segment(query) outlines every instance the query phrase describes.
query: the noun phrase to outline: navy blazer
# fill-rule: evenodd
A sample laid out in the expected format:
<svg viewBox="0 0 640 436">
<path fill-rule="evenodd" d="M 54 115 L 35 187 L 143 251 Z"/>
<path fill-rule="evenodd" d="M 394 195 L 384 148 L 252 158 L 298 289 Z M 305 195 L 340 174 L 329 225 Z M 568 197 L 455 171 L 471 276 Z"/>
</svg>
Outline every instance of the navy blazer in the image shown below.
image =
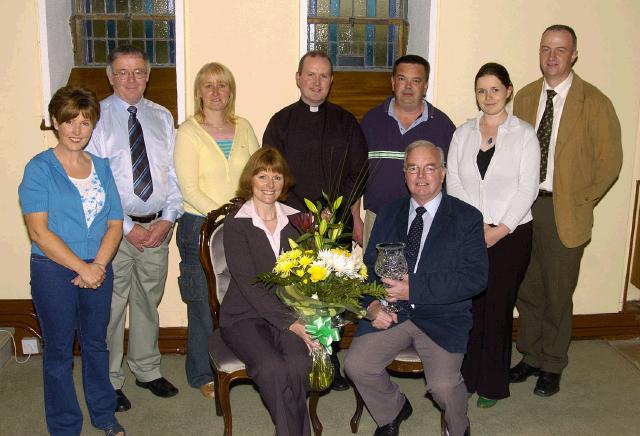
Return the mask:
<svg viewBox="0 0 640 436">
<path fill-rule="evenodd" d="M 225 218 L 223 230 L 223 242 L 226 260 L 231 277 L 228 290 L 221 304 L 220 315 L 220 326 L 225 327 L 230 326 L 236 322 L 247 319 L 263 318 L 278 329 L 285 330 L 297 319 L 297 315 L 283 303 L 279 299 L 275 293 L 276 286 L 268 287 L 256 280 L 257 274 L 271 271 L 276 262 L 276 258 L 264 230 L 254 226 L 250 218 L 235 218 L 237 212 Z M 296 239 L 299 235 L 293 226 L 289 223 L 281 230 L 280 241 L 281 250 L 290 250 L 288 238 Z"/>
<path fill-rule="evenodd" d="M 416 273 L 409 273 L 409 303 L 415 306 L 411 311 L 403 310 L 398 313 L 398 323 L 409 319 L 441 347 L 452 353 L 466 353 L 468 335 L 472 325 L 471 298 L 485 290 L 488 276 L 488 255 L 484 236 L 482 215 L 477 209 L 443 192 L 442 200 L 434 218 L 423 248 Z M 364 258 L 371 280 L 379 280 L 373 271 L 377 255 L 376 244 L 388 242 L 406 242 L 407 238 L 410 198 L 406 197 L 386 204 L 377 215 Z M 363 319 L 359 324 L 356 335 L 378 331 L 369 320 Z M 363 302 L 365 307 L 374 299 L 367 297 Z"/>
</svg>

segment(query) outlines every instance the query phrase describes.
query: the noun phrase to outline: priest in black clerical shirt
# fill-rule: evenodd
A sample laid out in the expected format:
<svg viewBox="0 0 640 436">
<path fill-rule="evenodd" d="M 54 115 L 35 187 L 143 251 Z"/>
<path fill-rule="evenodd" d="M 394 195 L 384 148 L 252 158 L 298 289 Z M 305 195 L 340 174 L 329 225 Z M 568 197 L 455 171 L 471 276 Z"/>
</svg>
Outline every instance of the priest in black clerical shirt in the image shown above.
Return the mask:
<svg viewBox="0 0 640 436">
<path fill-rule="evenodd" d="M 338 213 L 346 212 L 344 221 L 350 222 L 353 215 L 353 239 L 362 245 L 362 221 L 359 215 L 359 199 L 364 188 L 367 170 L 367 148 L 364 136 L 355 117 L 351 113 L 336 105 L 326 101 L 333 80 L 331 60 L 324 52 L 310 51 L 301 58 L 296 75 L 296 83 L 301 93 L 300 100 L 282 109 L 271 118 L 263 136 L 263 145 L 275 146 L 283 153 L 296 180 L 296 185 L 289 192 L 285 203 L 301 211 L 306 211 L 304 197 L 312 201 L 321 200 L 323 190 L 332 200 L 343 195 L 343 205 Z M 336 390 L 348 390 L 348 384 L 340 372 L 336 353 L 332 353 L 332 359 L 336 368 L 336 375 L 332 388 Z"/>
<path fill-rule="evenodd" d="M 276 147 L 283 153 L 296 180 L 296 185 L 288 194 L 287 204 L 302 211 L 307 211 L 302 199 L 307 198 L 312 201 L 321 200 L 323 191 L 334 199 L 342 194 L 344 207 L 353 207 L 350 213 L 359 218 L 354 220 L 354 240 L 361 244 L 362 227 L 359 217 L 359 205 L 355 201 L 361 196 L 366 176 L 367 154 L 366 142 L 356 118 L 351 113 L 336 105 L 326 101 L 332 82 L 332 63 L 325 53 L 312 51 L 304 55 L 300 61 L 296 79 L 296 83 L 301 93 L 300 100 L 282 109 L 271 118 L 263 136 L 263 145 L 270 145 Z"/>
</svg>

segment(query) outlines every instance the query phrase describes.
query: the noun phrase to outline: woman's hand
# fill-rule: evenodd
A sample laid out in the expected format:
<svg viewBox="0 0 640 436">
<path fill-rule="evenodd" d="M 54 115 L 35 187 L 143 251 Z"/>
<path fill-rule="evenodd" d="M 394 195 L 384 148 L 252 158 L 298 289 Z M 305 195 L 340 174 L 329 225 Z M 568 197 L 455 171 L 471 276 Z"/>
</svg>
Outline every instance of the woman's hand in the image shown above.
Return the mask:
<svg viewBox="0 0 640 436">
<path fill-rule="evenodd" d="M 106 270 L 105 266 L 98 263 L 88 263 L 78 270 L 78 276 L 72 280 L 72 283 L 82 288 L 88 288 L 97 289 L 103 282 L 106 276 Z"/>
<path fill-rule="evenodd" d="M 296 321 L 288 327 L 290 331 L 291 331 L 304 341 L 310 353 L 315 349 L 320 349 L 321 346 L 318 341 L 312 339 L 306 331 L 304 324 L 300 321 Z"/>
<path fill-rule="evenodd" d="M 484 232 L 485 240 L 488 249 L 494 245 L 507 235 L 509 234 L 510 230 L 506 225 L 502 224 L 495 227 L 492 227 L 485 224 Z"/>
</svg>

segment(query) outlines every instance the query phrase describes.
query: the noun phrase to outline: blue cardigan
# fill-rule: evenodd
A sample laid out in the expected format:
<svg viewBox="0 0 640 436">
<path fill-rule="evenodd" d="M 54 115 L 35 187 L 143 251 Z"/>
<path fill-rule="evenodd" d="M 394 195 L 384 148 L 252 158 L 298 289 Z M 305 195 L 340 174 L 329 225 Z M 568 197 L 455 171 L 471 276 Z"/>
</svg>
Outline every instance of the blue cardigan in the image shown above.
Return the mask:
<svg viewBox="0 0 640 436">
<path fill-rule="evenodd" d="M 124 219 L 117 188 L 107 160 L 90 154 L 97 174 L 105 193 L 105 205 L 97 215 L 89 228 L 87 228 L 81 197 L 76 187 L 70 180 L 61 164 L 56 157 L 51 148 L 33 157 L 25 168 L 23 179 L 18 190 L 23 215 L 38 212 L 48 212 L 48 228 L 59 237 L 79 257 L 86 260 L 94 258 L 106 233 L 108 221 Z M 40 248 L 32 242 L 32 254 L 44 255 Z"/>
<path fill-rule="evenodd" d="M 471 298 L 485 290 L 488 278 L 488 255 L 484 237 L 482 215 L 478 210 L 456 198 L 443 193 L 442 200 L 434 218 L 425 242 L 416 273 L 409 273 L 409 302 L 416 307 L 409 314 L 405 309 L 397 314 L 399 323 L 409 319 L 441 347 L 452 353 L 466 353 L 468 336 L 472 325 Z M 377 256 L 376 244 L 386 242 L 406 242 L 410 200 L 408 196 L 384 205 L 376 218 L 364 259 L 370 273 L 369 280 L 378 280 L 373 270 Z M 358 326 L 357 335 L 378 331 L 368 319 L 362 319 Z M 365 307 L 373 300 L 369 295 L 362 299 Z"/>
</svg>

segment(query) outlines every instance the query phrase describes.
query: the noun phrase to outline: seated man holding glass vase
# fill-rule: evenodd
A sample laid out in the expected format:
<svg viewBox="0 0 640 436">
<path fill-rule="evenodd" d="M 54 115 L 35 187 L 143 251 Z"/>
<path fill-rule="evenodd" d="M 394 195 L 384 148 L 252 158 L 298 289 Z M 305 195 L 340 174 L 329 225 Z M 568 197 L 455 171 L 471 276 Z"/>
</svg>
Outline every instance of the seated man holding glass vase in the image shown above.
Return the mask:
<svg viewBox="0 0 640 436">
<path fill-rule="evenodd" d="M 361 320 L 345 362 L 346 373 L 355 384 L 378 427 L 373 435 L 399 435 L 399 425 L 412 414 L 412 405 L 384 370 L 402 350 L 413 346 L 424 365 L 429 394 L 444 412 L 448 432 L 452 436 L 469 435 L 470 428 L 467 412 L 467 392 L 460 371 L 472 322 L 471 313 L 471 298 L 485 289 L 487 281 L 488 261 L 481 214 L 475 208 L 441 191 L 446 172 L 443 151 L 428 141 L 419 140 L 410 144 L 405 152 L 404 169 L 405 181 L 412 197 L 394 200 L 383 207 L 378 214 L 364 258 L 368 270 L 373 272 L 377 257 L 376 244 L 404 242 L 408 272 L 399 280 L 387 277 L 379 278 L 370 272 L 370 280 L 381 280 L 387 289 L 387 303 L 396 303 L 393 311 L 380 301 L 370 298 L 362 304 L 367 308 L 367 319 Z"/>
</svg>

